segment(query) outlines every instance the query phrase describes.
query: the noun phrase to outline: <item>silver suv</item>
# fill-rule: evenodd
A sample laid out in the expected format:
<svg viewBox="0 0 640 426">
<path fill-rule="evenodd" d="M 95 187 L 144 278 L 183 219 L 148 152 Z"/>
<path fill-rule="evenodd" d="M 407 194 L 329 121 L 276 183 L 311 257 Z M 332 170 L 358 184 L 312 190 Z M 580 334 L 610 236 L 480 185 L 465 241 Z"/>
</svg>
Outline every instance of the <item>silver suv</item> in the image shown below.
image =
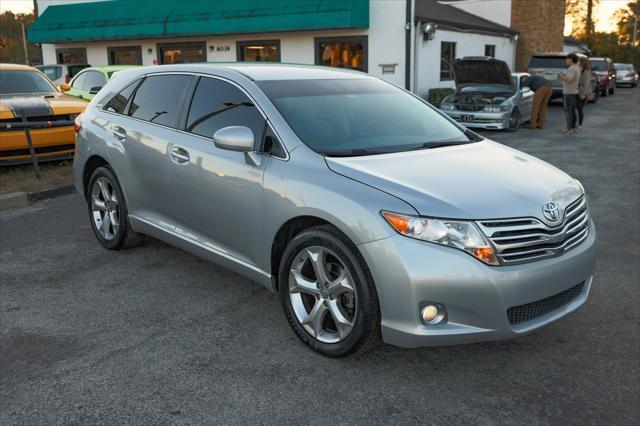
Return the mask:
<svg viewBox="0 0 640 426">
<path fill-rule="evenodd" d="M 98 241 L 109 250 L 138 245 L 147 234 L 229 268 L 279 294 L 287 320 L 300 339 L 316 351 L 335 357 L 366 351 L 380 340 L 403 347 L 440 345 L 510 338 L 530 332 L 575 310 L 586 301 L 594 273 L 596 235 L 582 184 L 563 172 L 535 158 L 486 139 L 462 127 L 419 98 L 377 78 L 353 71 L 308 66 L 231 64 L 221 65 L 193 64 L 143 68 L 117 73 L 92 101 L 75 125 L 78 132 L 73 172 L 78 191 L 86 197 L 89 217 Z M 257 322 L 258 327 L 274 326 Z"/>
</svg>

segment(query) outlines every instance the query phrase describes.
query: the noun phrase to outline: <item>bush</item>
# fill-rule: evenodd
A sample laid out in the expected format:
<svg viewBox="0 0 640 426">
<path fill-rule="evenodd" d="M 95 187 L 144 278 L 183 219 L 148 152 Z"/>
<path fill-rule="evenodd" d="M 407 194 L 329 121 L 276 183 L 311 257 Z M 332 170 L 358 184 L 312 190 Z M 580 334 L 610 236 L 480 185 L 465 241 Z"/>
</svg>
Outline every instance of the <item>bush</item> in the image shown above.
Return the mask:
<svg viewBox="0 0 640 426">
<path fill-rule="evenodd" d="M 454 93 L 456 91 L 451 88 L 433 88 L 428 91 L 427 101 L 436 107 L 439 107 L 442 101 L 448 96 Z"/>
</svg>

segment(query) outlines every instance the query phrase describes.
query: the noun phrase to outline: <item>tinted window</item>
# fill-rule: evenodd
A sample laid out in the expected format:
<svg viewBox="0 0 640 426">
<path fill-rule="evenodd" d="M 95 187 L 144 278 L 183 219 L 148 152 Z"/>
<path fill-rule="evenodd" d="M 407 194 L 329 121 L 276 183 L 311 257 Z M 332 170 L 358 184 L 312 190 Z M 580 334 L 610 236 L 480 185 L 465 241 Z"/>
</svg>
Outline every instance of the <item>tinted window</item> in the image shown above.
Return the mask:
<svg viewBox="0 0 640 426">
<path fill-rule="evenodd" d="M 598 71 L 608 71 L 609 67 L 607 61 L 601 60 L 590 60 L 591 66 L 592 64 L 592 69 Z"/>
<path fill-rule="evenodd" d="M 428 148 L 435 143 L 466 143 L 471 141 L 463 129 L 455 125 L 433 108 L 411 95 L 389 84 L 373 78 L 361 79 L 299 80 L 261 81 L 259 85 L 304 143 L 317 152 L 327 155 L 363 155 Z"/>
<path fill-rule="evenodd" d="M 61 77 L 62 69 L 62 67 L 58 66 L 39 66 L 35 68 L 37 68 L 47 76 L 50 80 L 54 81 Z"/>
<path fill-rule="evenodd" d="M 87 73 L 83 73 L 76 76 L 71 84 L 72 88 L 81 90 L 85 90 L 85 80 L 86 82 Z"/>
<path fill-rule="evenodd" d="M 35 71 L 11 70 L 2 70 L 0 80 L 0 94 L 34 93 L 49 93 L 56 92 L 56 89 L 42 73 Z"/>
<path fill-rule="evenodd" d="M 561 56 L 532 56 L 529 61 L 529 68 L 567 68 L 565 61 L 565 57 Z"/>
<path fill-rule="evenodd" d="M 139 87 L 134 96 L 129 112 L 130 116 L 162 125 L 173 127 L 177 126 L 179 114 L 185 94 L 191 80 L 191 76 L 183 75 L 163 75 L 161 76 L 152 76 L 145 79 Z"/>
<path fill-rule="evenodd" d="M 86 91 L 96 87 L 102 87 L 106 84 L 106 80 L 105 76 L 101 72 L 95 71 L 87 71 L 86 74 L 87 76 L 84 85 L 86 87 Z"/>
<path fill-rule="evenodd" d="M 127 103 L 132 94 L 137 86 L 138 82 L 136 81 L 128 86 L 119 93 L 117 94 L 105 105 L 104 110 L 117 113 L 123 113 Z"/>
<path fill-rule="evenodd" d="M 186 127 L 186 131 L 203 136 L 212 138 L 214 132 L 224 127 L 231 126 L 246 126 L 252 130 L 257 142 L 261 138 L 264 126 L 264 119 L 253 103 L 245 94 L 232 84 L 214 78 L 201 78 L 196 89 L 190 108 Z"/>
</svg>

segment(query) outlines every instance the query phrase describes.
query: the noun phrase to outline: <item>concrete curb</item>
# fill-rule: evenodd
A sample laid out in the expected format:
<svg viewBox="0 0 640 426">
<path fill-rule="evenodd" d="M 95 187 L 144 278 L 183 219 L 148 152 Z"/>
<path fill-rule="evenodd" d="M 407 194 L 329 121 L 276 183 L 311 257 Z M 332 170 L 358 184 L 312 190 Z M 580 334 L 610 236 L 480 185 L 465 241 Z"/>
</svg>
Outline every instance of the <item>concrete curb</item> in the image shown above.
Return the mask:
<svg viewBox="0 0 640 426">
<path fill-rule="evenodd" d="M 35 202 L 60 196 L 70 194 L 76 191 L 73 184 L 67 184 L 44 190 L 29 192 L 17 192 L 0 195 L 0 210 L 17 207 L 23 207 Z"/>
</svg>

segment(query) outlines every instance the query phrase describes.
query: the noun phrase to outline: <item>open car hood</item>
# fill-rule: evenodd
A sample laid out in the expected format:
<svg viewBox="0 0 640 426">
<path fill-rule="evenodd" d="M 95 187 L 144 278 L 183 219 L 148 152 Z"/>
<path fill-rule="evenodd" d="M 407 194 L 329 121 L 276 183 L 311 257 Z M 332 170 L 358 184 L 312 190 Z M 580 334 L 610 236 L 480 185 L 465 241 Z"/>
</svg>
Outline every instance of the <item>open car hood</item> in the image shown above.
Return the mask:
<svg viewBox="0 0 640 426">
<path fill-rule="evenodd" d="M 515 91 L 509 67 L 506 62 L 500 60 L 483 58 L 463 58 L 455 60 L 453 65 L 456 85 L 458 89 L 471 86 L 499 86 L 509 88 L 512 92 Z"/>
</svg>

